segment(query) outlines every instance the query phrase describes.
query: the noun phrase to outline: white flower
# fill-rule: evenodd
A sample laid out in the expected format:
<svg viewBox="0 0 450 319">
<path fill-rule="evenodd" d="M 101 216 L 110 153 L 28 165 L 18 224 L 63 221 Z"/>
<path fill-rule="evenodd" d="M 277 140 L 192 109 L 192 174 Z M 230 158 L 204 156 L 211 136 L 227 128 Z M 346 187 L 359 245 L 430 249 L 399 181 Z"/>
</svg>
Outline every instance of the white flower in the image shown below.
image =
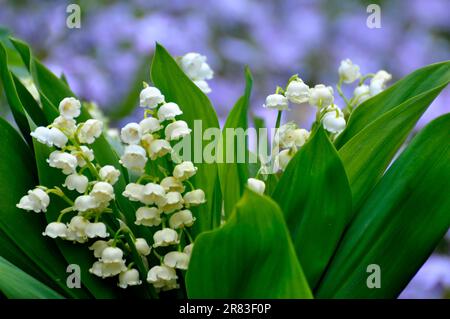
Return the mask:
<svg viewBox="0 0 450 319">
<path fill-rule="evenodd" d="M 142 190 L 141 197 L 140 201 L 145 204 L 148 205 L 153 204 L 157 204 L 158 206 L 163 205 L 166 201 L 165 195 L 166 195 L 164 188 L 158 184 L 154 183 L 147 183 Z"/>
<path fill-rule="evenodd" d="M 160 122 L 162 122 L 166 120 L 171 120 L 175 119 L 176 116 L 183 114 L 183 113 L 177 104 L 172 102 L 170 102 L 162 105 L 159 109 L 157 113 L 158 118 Z"/>
<path fill-rule="evenodd" d="M 52 146 L 56 146 L 60 148 L 63 148 L 67 143 L 68 139 L 66 135 L 57 128 L 55 127 L 49 128 L 51 129 L 44 127 L 37 127 L 35 131 L 31 132 L 30 135 L 35 138 L 41 143 L 51 147 Z"/>
<path fill-rule="evenodd" d="M 204 80 L 195 80 L 194 83 L 203 93 L 207 94 L 211 93 L 211 89 L 208 83 Z"/>
<path fill-rule="evenodd" d="M 384 90 L 387 82 L 392 78 L 391 74 L 383 70 L 379 70 L 374 76 L 371 80 L 370 85 L 370 92 L 371 96 L 378 94 Z"/>
<path fill-rule="evenodd" d="M 157 226 L 161 224 L 161 220 L 160 213 L 161 215 L 161 210 L 155 207 L 141 207 L 137 209 L 136 214 L 136 218 L 135 225 L 153 226 Z"/>
<path fill-rule="evenodd" d="M 266 99 L 265 104 L 262 106 L 268 109 L 275 109 L 280 111 L 283 110 L 288 110 L 288 99 L 284 96 L 280 94 L 272 94 L 266 97 Z"/>
<path fill-rule="evenodd" d="M 68 225 L 67 224 L 68 228 L 66 235 L 66 239 L 71 241 L 75 241 L 81 243 L 86 242 L 88 238 L 86 234 L 86 228 L 89 224 L 88 220 L 82 216 L 75 216 L 70 219 L 71 220 Z"/>
<path fill-rule="evenodd" d="M 149 151 L 150 157 L 153 161 L 154 160 L 159 157 L 161 157 L 171 152 L 172 148 L 169 142 L 165 140 L 161 139 L 156 139 L 158 140 L 153 140 L 150 144 Z"/>
<path fill-rule="evenodd" d="M 326 86 L 322 84 L 318 84 L 318 85 L 311 89 L 310 92 L 309 104 L 313 106 L 316 106 L 321 108 L 326 107 L 332 104 L 334 100 L 333 92 L 333 88 L 329 86 Z"/>
<path fill-rule="evenodd" d="M 130 183 L 128 184 L 127 184 L 125 189 L 123 193 L 122 194 L 123 196 L 128 198 L 131 201 L 140 201 L 142 198 L 144 186 L 140 184 L 134 183 Z"/>
<path fill-rule="evenodd" d="M 145 256 L 149 255 L 151 251 L 151 249 L 147 242 L 144 238 L 136 238 L 135 243 L 136 250 L 142 255 Z"/>
<path fill-rule="evenodd" d="M 278 169 L 285 170 L 290 160 L 292 159 L 293 155 L 292 151 L 289 149 L 285 149 L 287 150 L 283 150 L 278 154 L 276 155 L 275 160 L 275 165 Z"/>
<path fill-rule="evenodd" d="M 142 281 L 139 278 L 139 272 L 135 269 L 132 268 L 124 271 L 119 274 L 119 281 L 118 285 L 119 287 L 124 289 L 128 287 L 128 286 L 132 286 L 141 285 Z"/>
<path fill-rule="evenodd" d="M 164 102 L 164 96 L 160 91 L 160 90 L 155 87 L 152 87 L 148 86 L 143 89 L 140 93 L 140 106 L 143 107 L 147 107 L 151 109 L 152 109 L 156 108 L 159 104 Z"/>
<path fill-rule="evenodd" d="M 57 128 L 67 135 L 71 136 L 75 133 L 76 129 L 76 121 L 72 118 L 67 118 L 63 116 L 59 116 L 53 121 L 52 126 Z"/>
<path fill-rule="evenodd" d="M 181 163 L 177 165 L 176 165 L 173 171 L 173 176 L 179 180 L 182 181 L 188 179 L 196 174 L 197 168 L 195 167 L 194 166 L 192 162 L 188 161 L 185 161 Z"/>
<path fill-rule="evenodd" d="M 86 160 L 90 161 L 91 163 L 94 159 L 94 153 L 92 149 L 90 149 L 86 146 L 82 145 L 81 147 L 80 145 L 81 150 L 75 150 L 70 153 L 75 156 L 79 167 L 83 167 L 87 164 Z"/>
<path fill-rule="evenodd" d="M 89 181 L 87 177 L 86 176 L 75 173 L 67 176 L 63 185 L 65 187 L 70 190 L 75 190 L 80 193 L 84 193 L 86 191 Z"/>
<path fill-rule="evenodd" d="M 297 128 L 296 124 L 290 122 L 280 126 L 277 131 L 274 140 L 275 144 L 282 148 L 288 148 L 292 147 L 295 143 L 295 129 Z"/>
<path fill-rule="evenodd" d="M 178 228 L 188 227 L 192 226 L 196 219 L 197 218 L 193 217 L 192 212 L 189 210 L 185 209 L 175 213 L 170 217 L 169 222 L 170 227 L 174 229 L 180 229 Z"/>
<path fill-rule="evenodd" d="M 165 200 L 158 204 L 158 207 L 162 209 L 166 214 L 168 214 L 174 211 L 182 208 L 184 202 L 182 197 L 180 193 L 178 192 L 168 192 L 165 197 Z"/>
<path fill-rule="evenodd" d="M 368 85 L 363 84 L 355 88 L 354 93 L 355 99 L 356 97 L 357 104 L 359 104 L 370 98 L 371 94 L 370 93 L 370 89 Z"/>
<path fill-rule="evenodd" d="M 177 232 L 175 230 L 168 228 L 164 228 L 164 229 L 157 231 L 153 236 L 154 242 L 153 247 L 163 247 L 171 245 L 174 245 L 179 243 L 178 236 Z"/>
<path fill-rule="evenodd" d="M 144 119 L 139 123 L 143 134 L 148 133 L 153 133 L 159 131 L 162 127 L 158 119 L 157 119 L 153 117 L 148 117 Z"/>
<path fill-rule="evenodd" d="M 265 188 L 265 183 L 262 181 L 254 178 L 250 178 L 247 180 L 247 184 L 248 188 L 256 193 L 261 194 L 261 195 L 264 194 Z"/>
<path fill-rule="evenodd" d="M 187 123 L 184 121 L 180 120 L 171 123 L 167 125 L 165 129 L 165 133 L 166 139 L 170 141 L 177 140 L 181 138 L 190 134 L 191 133 L 191 129 L 189 129 Z"/>
<path fill-rule="evenodd" d="M 124 143 L 129 144 L 139 144 L 140 140 L 141 140 L 142 132 L 141 126 L 137 123 L 128 123 L 126 126 L 121 129 L 121 138 Z"/>
<path fill-rule="evenodd" d="M 338 133 L 342 132 L 345 128 L 346 126 L 346 122 L 343 114 L 341 110 L 335 105 L 332 105 L 326 109 L 326 113 L 323 115 L 322 120 L 323 125 L 326 130 L 332 133 Z"/>
<path fill-rule="evenodd" d="M 115 276 L 127 270 L 127 267 L 125 266 L 125 262 L 124 260 L 120 260 L 120 261 L 108 263 L 103 263 L 105 262 L 98 261 L 93 264 L 92 268 L 89 269 L 89 272 L 97 276 L 104 278 Z"/>
<path fill-rule="evenodd" d="M 338 71 L 340 78 L 343 82 L 348 83 L 352 83 L 356 80 L 361 77 L 360 69 L 358 65 L 352 63 L 351 59 L 346 59 L 341 61 Z"/>
<path fill-rule="evenodd" d="M 23 196 L 20 200 L 16 207 L 29 211 L 33 211 L 37 213 L 40 212 L 46 212 L 48 206 L 50 202 L 50 198 L 48 194 L 41 189 L 37 188 L 36 189 L 28 191 L 28 195 Z"/>
<path fill-rule="evenodd" d="M 58 151 L 54 151 L 49 155 L 49 159 L 47 159 L 47 163 L 48 162 L 50 167 L 61 169 L 63 173 L 67 175 L 75 173 L 75 172 L 77 165 L 77 161 L 76 157 L 70 154 L 64 152 Z"/>
<path fill-rule="evenodd" d="M 184 247 L 183 252 L 189 256 L 190 258 L 194 244 L 192 243 Z"/>
<path fill-rule="evenodd" d="M 379 70 L 374 76 L 372 79 L 372 80 L 379 81 L 383 81 L 385 83 L 391 80 L 392 79 L 392 75 L 384 70 Z"/>
<path fill-rule="evenodd" d="M 212 79 L 213 75 L 213 72 L 209 66 L 206 62 L 206 57 L 197 53 L 192 52 L 188 53 L 181 57 L 180 62 L 180 66 L 190 79 L 195 80 L 199 80 Z"/>
<path fill-rule="evenodd" d="M 304 145 L 308 139 L 310 135 L 310 132 L 305 129 L 299 128 L 301 129 L 296 129 L 293 134 L 294 136 L 294 140 L 295 146 L 300 147 Z"/>
<path fill-rule="evenodd" d="M 106 247 L 103 251 L 101 257 L 101 262 L 106 263 L 104 264 L 111 263 L 116 263 L 122 261 L 123 256 L 123 252 L 120 248 L 116 247 Z"/>
<path fill-rule="evenodd" d="M 177 278 L 176 271 L 172 268 L 171 268 L 164 265 L 160 266 L 155 266 L 150 269 L 147 276 L 147 282 L 153 284 L 155 288 L 165 290 L 175 289 L 179 287 L 176 282 Z"/>
<path fill-rule="evenodd" d="M 138 145 L 129 145 L 125 147 L 124 153 L 119 162 L 125 167 L 129 169 L 134 171 L 141 172 L 144 170 L 145 165 L 147 161 L 146 153 L 145 149 Z"/>
<path fill-rule="evenodd" d="M 190 256 L 185 253 L 176 251 L 172 251 L 172 252 L 167 253 L 164 257 L 163 261 L 165 265 L 171 268 L 175 268 L 183 270 L 187 270 L 188 268 L 189 261 L 189 257 Z"/>
<path fill-rule="evenodd" d="M 47 225 L 44 233 L 42 234 L 45 236 L 47 236 L 53 238 L 58 238 L 56 237 L 65 238 L 66 236 L 67 227 L 64 223 L 58 222 L 52 222 Z"/>
<path fill-rule="evenodd" d="M 113 185 L 118 181 L 120 175 L 120 171 L 113 166 L 111 165 L 105 165 L 107 166 L 103 166 L 99 171 L 99 175 L 102 180 Z"/>
<path fill-rule="evenodd" d="M 101 258 L 103 251 L 108 247 L 109 247 L 112 242 L 112 240 L 108 241 L 100 240 L 96 240 L 89 248 L 89 250 L 93 250 L 94 252 L 94 256 L 97 258 Z"/>
<path fill-rule="evenodd" d="M 95 198 L 93 196 L 89 195 L 83 195 L 76 198 L 74 204 L 74 208 L 75 210 L 80 212 L 84 212 L 91 209 L 98 208 L 99 204 Z"/>
<path fill-rule="evenodd" d="M 309 86 L 304 83 L 300 78 L 296 78 L 298 79 L 291 81 L 288 85 L 286 89 L 285 95 L 288 100 L 293 103 L 298 104 L 304 103 L 308 101 L 309 99 L 310 91 Z"/>
<path fill-rule="evenodd" d="M 184 203 L 186 206 L 187 207 L 192 206 L 196 206 L 202 204 L 206 202 L 205 195 L 205 194 L 202 189 L 197 189 L 186 193 L 183 197 Z"/>
<path fill-rule="evenodd" d="M 182 182 L 174 177 L 172 176 L 167 176 L 169 177 L 165 177 L 160 183 L 161 187 L 162 185 L 166 191 L 167 192 L 173 191 L 183 193 L 185 189 L 185 188 Z"/>
<path fill-rule="evenodd" d="M 105 238 L 109 236 L 109 233 L 107 233 L 106 226 L 104 223 L 100 222 L 95 222 L 97 223 L 90 223 L 86 226 L 85 231 L 87 237 L 92 238 L 98 237 L 103 238 Z"/>
<path fill-rule="evenodd" d="M 94 119 L 90 119 L 83 123 L 82 123 L 80 127 L 78 128 L 77 137 L 80 143 L 92 144 L 95 140 L 97 138 L 102 134 L 103 127 L 103 123 L 101 121 Z"/>
<path fill-rule="evenodd" d="M 37 127 L 34 131 L 29 134 L 36 139 L 39 143 L 46 144 L 46 145 L 51 147 L 52 145 L 52 143 L 50 141 L 50 132 L 49 134 L 50 129 L 49 128 L 40 126 L 41 127 Z"/>
<path fill-rule="evenodd" d="M 101 203 L 105 203 L 110 201 L 115 198 L 114 190 L 111 184 L 110 184 L 106 182 L 96 182 L 93 187 L 93 188 L 90 193 L 90 196 L 94 197 L 97 202 Z"/>
<path fill-rule="evenodd" d="M 59 112 L 63 117 L 70 118 L 75 118 L 79 116 L 81 112 L 81 105 L 80 101 L 72 97 L 66 97 L 60 102 L 59 107 Z"/>
</svg>

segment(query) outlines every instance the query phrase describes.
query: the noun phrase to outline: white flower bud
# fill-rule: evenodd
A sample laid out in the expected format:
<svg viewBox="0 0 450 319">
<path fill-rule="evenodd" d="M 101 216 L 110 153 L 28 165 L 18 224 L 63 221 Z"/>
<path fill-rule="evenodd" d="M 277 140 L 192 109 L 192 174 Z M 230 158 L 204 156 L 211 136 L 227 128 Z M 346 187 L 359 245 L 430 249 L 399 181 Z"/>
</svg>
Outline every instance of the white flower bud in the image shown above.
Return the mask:
<svg viewBox="0 0 450 319">
<path fill-rule="evenodd" d="M 189 256 L 190 257 L 192 253 L 192 251 L 194 244 L 192 243 L 184 247 L 183 252 Z"/>
<path fill-rule="evenodd" d="M 176 251 L 172 251 L 172 252 L 167 253 L 164 257 L 163 261 L 165 265 L 171 268 L 175 268 L 183 270 L 187 270 L 188 268 L 189 261 L 189 257 L 190 256 L 185 253 Z"/>
<path fill-rule="evenodd" d="M 65 180 L 65 182 L 63 186 L 70 190 L 75 190 L 80 193 L 84 193 L 86 191 L 89 181 L 87 177 L 86 176 L 75 173 L 74 174 L 68 175 Z"/>
<path fill-rule="evenodd" d="M 142 190 L 142 196 L 140 200 L 143 203 L 147 205 L 153 204 L 157 204 L 160 205 L 164 204 L 166 200 L 165 197 L 166 193 L 163 187 L 155 183 L 147 183 Z"/>
<path fill-rule="evenodd" d="M 81 150 L 76 150 L 71 152 L 71 154 L 75 156 L 79 167 L 83 167 L 87 164 L 86 160 L 90 161 L 91 163 L 94 159 L 94 153 L 92 149 L 90 149 L 86 146 L 82 145 L 81 147 L 80 145 Z"/>
<path fill-rule="evenodd" d="M 160 183 L 160 185 L 164 188 L 166 192 L 171 192 L 171 191 L 183 193 L 185 189 L 185 188 L 182 182 L 174 177 L 172 176 L 167 176 L 169 177 L 165 177 Z"/>
<path fill-rule="evenodd" d="M 104 223 L 100 222 L 95 222 L 97 223 L 90 223 L 86 226 L 85 231 L 87 237 L 92 238 L 98 237 L 103 238 L 105 238 L 109 236 L 109 234 L 106 229 L 106 225 Z"/>
<path fill-rule="evenodd" d="M 178 236 L 177 232 L 175 230 L 168 228 L 164 228 L 164 229 L 157 231 L 153 236 L 154 242 L 153 247 L 163 247 L 171 245 L 175 245 L 179 243 Z"/>
<path fill-rule="evenodd" d="M 181 57 L 180 62 L 180 66 L 189 78 L 193 80 L 200 80 L 211 79 L 213 76 L 213 72 L 209 66 L 206 62 L 206 57 L 198 53 L 190 52 Z"/>
<path fill-rule="evenodd" d="M 102 134 L 103 127 L 103 123 L 101 121 L 94 119 L 90 119 L 85 122 L 81 124 L 79 125 L 81 125 L 78 129 L 77 137 L 80 143 L 92 144 L 95 140 L 97 138 Z"/>
<path fill-rule="evenodd" d="M 172 148 L 169 142 L 165 140 L 161 139 L 156 139 L 156 140 L 151 141 L 149 151 L 150 149 L 150 157 L 153 161 L 154 160 L 159 157 L 161 157 L 171 152 Z"/>
<path fill-rule="evenodd" d="M 63 116 L 59 116 L 53 121 L 52 125 L 60 130 L 64 133 L 69 136 L 71 136 L 75 133 L 76 129 L 76 121 L 72 118 L 67 118 Z"/>
<path fill-rule="evenodd" d="M 136 172 L 140 172 L 144 171 L 145 165 L 147 161 L 146 153 L 145 149 L 138 145 L 128 145 L 125 149 L 124 153 L 121 158 L 119 162 L 125 167 Z"/>
<path fill-rule="evenodd" d="M 196 219 L 197 218 L 193 217 L 192 212 L 189 210 L 185 209 L 175 213 L 170 217 L 169 222 L 170 227 L 174 229 L 177 229 L 185 227 L 189 227 L 193 225 Z"/>
<path fill-rule="evenodd" d="M 183 114 L 183 113 L 177 104 L 172 102 L 170 102 L 162 105 L 159 109 L 157 113 L 158 118 L 160 122 L 162 122 L 166 120 L 171 120 L 175 119 L 176 116 Z"/>
<path fill-rule="evenodd" d="M 357 104 L 359 104 L 370 98 L 371 94 L 370 93 L 370 89 L 368 85 L 363 84 L 355 88 L 354 93 L 355 99 L 356 97 Z"/>
<path fill-rule="evenodd" d="M 155 266 L 150 269 L 147 276 L 147 282 L 153 284 L 154 287 L 158 289 L 167 290 L 179 288 L 176 282 L 177 278 L 176 271 L 172 268 L 163 265 L 161 266 Z"/>
<path fill-rule="evenodd" d="M 143 238 L 136 238 L 135 243 L 136 250 L 142 255 L 145 256 L 149 255 L 151 251 L 151 247 L 148 245 L 147 241 Z"/>
<path fill-rule="evenodd" d="M 322 84 L 319 84 L 310 90 L 310 95 L 309 104 L 313 106 L 316 106 L 320 108 L 326 107 L 332 104 L 334 100 L 333 92 L 333 88 L 329 86 L 326 86 Z"/>
<path fill-rule="evenodd" d="M 33 211 L 37 213 L 40 212 L 46 212 L 48 206 L 50 202 L 50 198 L 46 192 L 41 189 L 37 188 L 36 189 L 28 191 L 28 195 L 23 196 L 20 200 L 16 207 L 29 211 Z"/>
<path fill-rule="evenodd" d="M 387 83 L 393 77 L 389 73 L 383 70 L 379 70 L 374 76 L 371 80 L 370 85 L 370 92 L 371 96 L 377 95 L 378 94 L 384 90 Z"/>
<path fill-rule="evenodd" d="M 109 247 L 112 242 L 112 240 L 108 241 L 100 240 L 96 240 L 89 248 L 89 250 L 93 250 L 94 252 L 94 256 L 97 258 L 101 258 L 103 251 L 108 247 Z"/>
<path fill-rule="evenodd" d="M 285 94 L 287 99 L 291 102 L 297 104 L 305 103 L 309 100 L 310 92 L 309 86 L 305 84 L 302 80 L 298 78 L 298 79 L 291 81 L 288 85 L 286 89 L 286 93 Z"/>
<path fill-rule="evenodd" d="M 126 126 L 121 129 L 121 138 L 124 143 L 129 144 L 139 144 L 142 134 L 142 130 L 140 125 L 136 123 L 128 123 Z"/>
<path fill-rule="evenodd" d="M 290 160 L 292 159 L 293 155 L 292 151 L 289 149 L 285 149 L 287 150 L 283 150 L 278 154 L 276 155 L 275 160 L 275 167 L 284 171 L 289 163 Z"/>
<path fill-rule="evenodd" d="M 106 263 L 104 264 L 111 263 L 116 263 L 122 261 L 123 256 L 123 252 L 120 248 L 116 247 L 107 247 L 103 250 L 101 258 L 101 262 Z"/>
<path fill-rule="evenodd" d="M 280 111 L 284 110 L 288 110 L 288 99 L 284 96 L 280 94 L 272 94 L 266 97 L 266 99 L 265 104 L 262 106 L 268 109 L 275 109 Z"/>
<path fill-rule="evenodd" d="M 165 135 L 167 140 L 170 141 L 177 140 L 181 138 L 190 134 L 191 133 L 191 129 L 189 129 L 187 124 L 185 121 L 179 120 L 180 121 L 173 122 L 167 125 L 165 129 Z"/>
<path fill-rule="evenodd" d="M 64 223 L 58 222 L 52 222 L 47 225 L 44 233 L 42 234 L 45 236 L 47 236 L 53 238 L 58 238 L 56 237 L 65 238 L 66 236 L 67 227 Z"/>
<path fill-rule="evenodd" d="M 120 171 L 113 166 L 111 165 L 105 165 L 107 166 L 103 166 L 99 171 L 99 175 L 102 180 L 113 185 L 118 181 L 120 175 Z"/>
<path fill-rule="evenodd" d="M 165 197 L 165 201 L 160 201 L 162 202 L 157 203 L 159 208 L 160 208 L 167 214 L 182 208 L 184 202 L 182 197 L 180 193 L 176 192 L 168 192 Z"/>
<path fill-rule="evenodd" d="M 153 133 L 159 131 L 162 127 L 158 119 L 157 119 L 153 117 L 148 117 L 144 119 L 138 124 L 142 127 L 141 128 L 143 134 L 148 133 Z"/>
<path fill-rule="evenodd" d="M 326 109 L 326 113 L 323 115 L 322 120 L 323 125 L 326 130 L 332 133 L 338 133 L 342 132 L 345 128 L 346 126 L 346 122 L 342 111 L 335 105 L 332 105 Z"/>
<path fill-rule="evenodd" d="M 31 136 L 37 139 L 39 143 L 45 144 L 50 147 L 52 146 L 56 146 L 60 148 L 63 148 L 66 144 L 68 140 L 67 136 L 62 133 L 58 128 L 54 127 L 50 128 L 51 129 L 44 127 L 37 127 L 34 131 L 30 133 Z"/>
<path fill-rule="evenodd" d="M 341 61 L 338 71 L 340 78 L 343 82 L 348 83 L 352 83 L 356 80 L 361 77 L 360 69 L 358 65 L 354 64 L 353 63 L 350 59 L 346 59 Z"/>
<path fill-rule="evenodd" d="M 66 97 L 60 102 L 59 107 L 59 112 L 63 117 L 70 118 L 75 118 L 79 116 L 81 112 L 81 105 L 80 101 L 72 97 Z"/>
<path fill-rule="evenodd" d="M 118 285 L 119 287 L 124 289 L 128 287 L 129 286 L 133 286 L 140 285 L 143 283 L 142 282 L 139 278 L 139 274 L 138 270 L 132 268 L 124 271 L 119 274 L 119 281 Z"/>
<path fill-rule="evenodd" d="M 160 104 L 164 102 L 164 96 L 160 91 L 160 90 L 155 87 L 151 87 L 149 86 L 145 88 L 140 92 L 140 106 L 143 107 L 147 107 L 151 109 L 155 108 Z"/>
<path fill-rule="evenodd" d="M 263 195 L 265 190 L 265 184 L 263 181 L 253 178 L 249 178 L 247 181 L 247 185 L 249 189 L 255 192 L 255 193 Z"/>
<path fill-rule="evenodd" d="M 192 82 L 205 94 L 207 94 L 211 93 L 211 89 L 208 83 L 204 80 L 196 80 Z"/>
<path fill-rule="evenodd" d="M 161 224 L 161 220 L 160 213 L 161 215 L 161 210 L 155 207 L 141 207 L 137 209 L 136 214 L 136 218 L 135 225 L 152 226 L 157 226 Z"/>
<path fill-rule="evenodd" d="M 206 202 L 205 195 L 205 194 L 202 189 L 197 189 L 186 193 L 183 197 L 184 203 L 186 207 L 195 206 L 202 204 Z"/>
<path fill-rule="evenodd" d="M 115 198 L 114 190 L 111 184 L 110 184 L 106 182 L 96 182 L 93 187 L 93 188 L 90 193 L 90 196 L 94 197 L 97 202 L 102 203 L 106 203 L 110 201 Z"/>
<path fill-rule="evenodd" d="M 176 165 L 173 171 L 173 176 L 179 180 L 182 181 L 188 179 L 196 174 L 197 168 L 195 167 L 194 166 L 192 162 L 188 161 L 185 161 L 181 163 L 177 165 Z"/>
<path fill-rule="evenodd" d="M 372 80 L 377 81 L 381 81 L 385 83 L 385 84 L 392 79 L 392 75 L 384 70 L 379 70 L 374 76 L 372 79 Z"/>
<path fill-rule="evenodd" d="M 98 208 L 99 204 L 95 198 L 93 196 L 89 195 L 83 195 L 76 198 L 74 204 L 74 208 L 75 210 L 80 212 L 84 212 L 91 209 Z"/>
<path fill-rule="evenodd" d="M 77 165 L 77 161 L 76 157 L 70 154 L 64 152 L 58 151 L 54 151 L 49 155 L 49 159 L 47 159 L 47 163 L 48 162 L 50 167 L 61 169 L 63 173 L 67 175 L 75 173 Z"/>
<path fill-rule="evenodd" d="M 310 132 L 306 130 L 301 128 L 302 129 L 295 129 L 293 133 L 294 137 L 294 142 L 295 146 L 300 147 L 304 145 L 309 138 L 310 136 Z"/>
<path fill-rule="evenodd" d="M 131 201 L 139 201 L 142 199 L 144 186 L 140 184 L 134 183 L 130 183 L 128 184 L 127 184 L 125 189 L 123 193 L 122 194 L 123 196 L 128 198 Z"/>
</svg>

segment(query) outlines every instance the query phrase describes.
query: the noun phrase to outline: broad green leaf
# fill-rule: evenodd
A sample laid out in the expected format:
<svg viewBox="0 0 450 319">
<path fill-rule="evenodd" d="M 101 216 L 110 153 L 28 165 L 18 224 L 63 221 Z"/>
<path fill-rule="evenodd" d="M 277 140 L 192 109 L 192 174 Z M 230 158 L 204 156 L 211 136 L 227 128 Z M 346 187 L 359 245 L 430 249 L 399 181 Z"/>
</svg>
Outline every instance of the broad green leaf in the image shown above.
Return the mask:
<svg viewBox="0 0 450 319">
<path fill-rule="evenodd" d="M 244 134 L 248 128 L 248 110 L 252 85 L 252 78 L 248 67 L 245 72 L 246 78 L 246 82 L 245 93 L 239 99 L 229 114 L 222 130 L 222 136 L 218 148 L 218 166 L 219 178 L 224 201 L 225 216 L 226 220 L 230 216 L 235 204 L 238 202 L 242 195 L 249 175 L 249 170 L 248 161 L 249 157 L 247 153 L 248 146 L 247 135 L 243 141 L 235 134 L 239 133 L 236 129 L 242 130 L 240 133 Z"/>
<path fill-rule="evenodd" d="M 17 132 L 4 120 L 0 118 L 0 133 L 2 144 L 2 152 L 0 152 L 0 194 L 2 194 L 2 199 L 0 202 L 0 227 L 5 234 L 40 268 L 63 290 L 69 295 L 80 297 L 88 296 L 81 290 L 73 290 L 68 288 L 65 283 L 67 275 L 66 270 L 67 265 L 64 260 L 59 254 L 57 248 L 52 241 L 42 236 L 42 233 L 45 229 L 44 216 L 31 212 L 26 212 L 17 208 L 16 205 L 22 196 L 26 195 L 27 191 L 33 188 L 36 177 L 32 160 L 29 149 Z"/>
<path fill-rule="evenodd" d="M 431 90 L 418 95 L 387 112 L 358 133 L 339 150 L 339 154 L 347 172 L 353 196 L 353 207 L 357 209 L 368 193 L 380 178 L 392 159 L 411 131 L 420 117 L 435 98 L 446 85 L 442 85 Z"/>
<path fill-rule="evenodd" d="M 351 115 L 346 129 L 340 135 L 336 141 L 335 144 L 338 149 L 345 145 L 349 141 L 358 133 L 371 123 L 378 119 L 386 113 L 410 99 L 432 90 L 438 87 L 448 84 L 450 80 L 450 61 L 446 61 L 429 65 L 413 72 L 397 82 L 389 88 L 358 106 Z"/>
<path fill-rule="evenodd" d="M 297 258 L 281 212 L 277 204 L 268 197 L 263 197 L 251 191 L 247 190 L 235 207 L 235 211 L 223 227 L 215 230 L 203 233 L 196 239 L 186 279 L 186 284 L 189 298 L 311 298 L 312 296 L 303 272 Z"/>
<path fill-rule="evenodd" d="M 45 114 L 37 102 L 28 90 L 20 80 L 14 73 L 11 73 L 15 86 L 17 94 L 25 110 L 32 120 L 37 126 L 46 126 L 48 122 Z"/>
<path fill-rule="evenodd" d="M 315 287 L 332 256 L 351 214 L 351 193 L 346 174 L 344 168 L 335 148 L 326 135 L 321 126 L 307 143 L 300 149 L 290 162 L 280 179 L 272 196 L 278 203 L 283 212 L 300 262 L 311 287 Z"/>
<path fill-rule="evenodd" d="M 422 130 L 393 164 L 369 196 L 350 225 L 331 263 L 318 291 L 318 296 L 325 298 L 395 298 L 407 284 L 434 249 L 449 228 L 450 224 L 450 198 L 447 191 L 450 187 L 450 141 L 449 137 L 450 113 L 433 121 Z M 367 267 L 372 264 L 378 265 L 381 270 L 381 287 L 377 289 L 369 289 L 365 282 L 371 273 L 367 271 Z"/>
<path fill-rule="evenodd" d="M 178 118 L 187 122 L 188 126 L 193 130 L 191 142 L 192 149 L 198 149 L 201 141 L 202 149 L 211 142 L 203 139 L 203 132 L 209 128 L 215 128 L 219 131 L 219 125 L 217 116 L 208 98 L 187 76 L 180 68 L 175 61 L 170 55 L 161 45 L 157 44 L 151 67 L 151 79 L 155 86 L 159 88 L 165 97 L 166 101 L 178 103 L 184 114 L 178 117 Z M 194 185 L 205 192 L 207 203 L 192 210 L 198 219 L 193 227 L 195 235 L 205 230 L 209 230 L 216 225 L 212 225 L 220 221 L 221 207 L 216 205 L 220 199 L 220 195 L 214 193 L 221 188 L 215 187 L 218 182 L 218 171 L 216 163 L 207 163 L 203 161 L 202 152 L 192 152 L 194 164 L 198 167 L 197 173 L 192 180 Z M 201 128 L 197 126 L 195 130 L 194 123 L 195 120 L 201 124 Z"/>
<path fill-rule="evenodd" d="M 12 264 L 2 257 L 0 255 L 0 290 L 7 298 L 16 299 L 63 299 L 63 297 L 56 292 Z"/>
</svg>

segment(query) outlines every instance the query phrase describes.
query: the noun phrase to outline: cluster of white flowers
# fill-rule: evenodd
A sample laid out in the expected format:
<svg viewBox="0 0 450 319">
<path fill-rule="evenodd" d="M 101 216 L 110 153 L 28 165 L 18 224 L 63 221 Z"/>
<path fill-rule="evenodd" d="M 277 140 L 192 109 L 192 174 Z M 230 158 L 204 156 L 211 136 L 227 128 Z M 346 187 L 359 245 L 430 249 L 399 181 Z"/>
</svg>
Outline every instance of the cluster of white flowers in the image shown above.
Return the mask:
<svg viewBox="0 0 450 319">
<path fill-rule="evenodd" d="M 206 56 L 201 55 L 198 53 L 191 52 L 184 55 L 178 59 L 178 63 L 187 76 L 206 94 L 210 93 L 211 90 L 206 80 L 209 80 L 213 78 L 213 72 L 209 65 L 207 64 L 206 60 Z"/>
</svg>

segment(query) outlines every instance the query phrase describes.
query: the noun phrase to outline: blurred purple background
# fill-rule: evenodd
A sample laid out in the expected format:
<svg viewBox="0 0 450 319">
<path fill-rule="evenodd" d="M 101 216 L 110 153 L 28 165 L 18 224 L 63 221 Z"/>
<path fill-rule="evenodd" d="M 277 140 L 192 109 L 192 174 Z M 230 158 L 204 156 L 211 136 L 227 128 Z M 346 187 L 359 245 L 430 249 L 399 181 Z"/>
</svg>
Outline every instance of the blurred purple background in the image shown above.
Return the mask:
<svg viewBox="0 0 450 319">
<path fill-rule="evenodd" d="M 348 57 L 361 66 L 362 73 L 374 72 L 382 68 L 392 73 L 395 80 L 426 64 L 449 59 L 450 55 L 450 0 L 335 1 L 290 0 L 282 1 L 233 0 L 217 1 L 194 0 L 156 1 L 76 1 L 81 7 L 82 20 L 81 29 L 67 29 L 66 24 L 66 7 L 71 1 L 0 1 L 0 25 L 31 44 L 35 54 L 57 74 L 64 72 L 75 92 L 82 98 L 95 101 L 107 112 L 125 98 L 145 57 L 148 70 L 155 41 L 161 42 L 174 56 L 194 51 L 206 55 L 216 75 L 210 83 L 212 90 L 210 97 L 222 121 L 244 89 L 243 66 L 249 64 L 255 79 L 252 107 L 253 112 L 275 122 L 274 113 L 265 113 L 261 106 L 266 95 L 272 93 L 277 85 L 284 85 L 290 76 L 297 73 L 310 85 L 318 83 L 332 84 L 337 82 L 339 61 Z M 406 297 L 423 297 L 436 298 L 448 295 L 450 287 L 450 260 L 444 253 L 431 258 L 402 295 Z M 440 114 L 450 111 L 450 94 L 448 88 L 438 98 L 419 122 L 420 127 Z M 367 13 L 366 8 L 369 3 L 378 3 L 381 7 L 381 29 L 369 29 L 366 25 Z M 314 110 L 306 108 L 291 110 L 288 117 L 308 127 L 306 120 Z M 441 252 L 448 253 L 448 245 Z"/>
</svg>

